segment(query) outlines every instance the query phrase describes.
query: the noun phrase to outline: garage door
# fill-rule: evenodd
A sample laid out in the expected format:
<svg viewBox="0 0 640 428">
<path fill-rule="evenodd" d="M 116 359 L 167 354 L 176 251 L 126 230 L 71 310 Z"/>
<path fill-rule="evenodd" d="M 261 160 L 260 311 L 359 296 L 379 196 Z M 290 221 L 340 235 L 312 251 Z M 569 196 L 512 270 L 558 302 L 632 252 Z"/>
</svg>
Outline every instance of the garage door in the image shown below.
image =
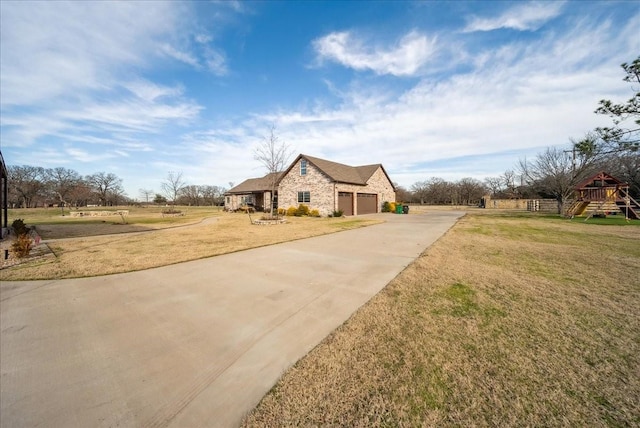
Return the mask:
<svg viewBox="0 0 640 428">
<path fill-rule="evenodd" d="M 343 192 L 338 192 L 338 208 L 343 211 L 343 214 L 349 216 L 353 215 L 353 193 Z"/>
<path fill-rule="evenodd" d="M 369 214 L 377 212 L 377 194 L 373 194 L 357 193 L 357 211 L 358 215 L 363 214 Z"/>
</svg>

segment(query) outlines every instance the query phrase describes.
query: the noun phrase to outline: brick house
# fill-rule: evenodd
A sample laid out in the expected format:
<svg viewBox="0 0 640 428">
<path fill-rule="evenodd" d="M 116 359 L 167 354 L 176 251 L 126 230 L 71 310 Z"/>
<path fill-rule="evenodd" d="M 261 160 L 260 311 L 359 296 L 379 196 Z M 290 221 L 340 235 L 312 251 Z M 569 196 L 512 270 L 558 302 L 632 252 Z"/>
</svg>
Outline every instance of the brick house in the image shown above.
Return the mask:
<svg viewBox="0 0 640 428">
<path fill-rule="evenodd" d="M 345 215 L 355 215 L 381 212 L 383 202 L 395 202 L 395 189 L 384 168 L 381 164 L 368 165 L 355 167 L 300 154 L 285 171 L 278 175 L 276 191 L 276 206 L 281 208 L 296 207 L 300 204 L 305 204 L 311 209 L 317 209 L 323 217 L 341 209 Z M 259 210 L 269 211 L 272 174 L 264 177 L 246 180 L 225 193 L 225 209 L 234 210 L 247 205 L 252 206 Z"/>
</svg>

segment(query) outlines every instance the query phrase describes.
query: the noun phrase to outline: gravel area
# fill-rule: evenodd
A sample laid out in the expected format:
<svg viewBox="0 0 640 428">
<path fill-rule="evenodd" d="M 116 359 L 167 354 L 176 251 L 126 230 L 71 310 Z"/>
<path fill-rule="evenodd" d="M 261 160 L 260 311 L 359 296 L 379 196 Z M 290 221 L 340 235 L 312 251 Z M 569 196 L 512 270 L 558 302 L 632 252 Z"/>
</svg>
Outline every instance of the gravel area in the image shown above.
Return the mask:
<svg viewBox="0 0 640 428">
<path fill-rule="evenodd" d="M 0 241 L 0 270 L 6 268 L 34 260 L 35 259 L 46 257 L 55 257 L 55 256 L 47 244 L 42 242 L 40 237 L 36 231 L 32 230 L 31 234 L 34 242 L 34 246 L 30 252 L 29 256 L 23 258 L 19 258 L 14 255 L 11 247 L 16 237 L 15 233 L 11 233 Z"/>
</svg>

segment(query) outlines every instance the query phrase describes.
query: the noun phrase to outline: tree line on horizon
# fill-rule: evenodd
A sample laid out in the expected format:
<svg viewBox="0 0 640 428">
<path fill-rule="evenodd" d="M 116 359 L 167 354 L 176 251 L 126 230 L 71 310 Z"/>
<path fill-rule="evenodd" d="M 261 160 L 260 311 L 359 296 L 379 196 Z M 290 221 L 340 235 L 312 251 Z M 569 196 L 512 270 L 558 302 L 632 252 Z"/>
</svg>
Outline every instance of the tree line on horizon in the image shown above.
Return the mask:
<svg viewBox="0 0 640 428">
<path fill-rule="evenodd" d="M 531 161 L 520 161 L 516 169 L 508 170 L 498 176 L 488 177 L 483 180 L 468 177 L 453 181 L 435 177 L 414 183 L 409 189 L 395 183 L 397 201 L 408 203 L 436 205 L 477 205 L 487 196 L 497 199 L 528 199 L 547 198 L 556 199 L 560 205 L 570 199 L 575 185 L 590 174 L 605 171 L 630 185 L 630 194 L 636 199 L 640 199 L 640 153 L 633 151 L 615 151 L 588 160 L 572 150 L 549 148 Z M 27 208 L 53 206 L 80 207 L 89 205 L 110 206 L 140 204 L 210 206 L 223 204 L 226 187 L 211 185 L 191 185 L 182 180 L 182 173 L 169 173 L 162 183 L 160 193 L 150 189 L 139 189 L 139 199 L 132 199 L 125 194 L 122 185 L 122 179 L 111 173 L 100 172 L 83 177 L 74 170 L 60 167 L 50 169 L 24 165 L 20 166 L 9 166 L 8 206 L 12 208 Z"/>
<path fill-rule="evenodd" d="M 191 205 L 219 205 L 223 200 L 223 195 L 226 189 L 220 186 L 208 185 L 189 185 L 181 181 L 181 173 L 178 181 L 171 181 L 174 177 L 172 172 L 161 185 L 164 194 L 156 193 L 152 190 L 140 189 L 140 200 L 132 199 L 124 192 L 122 179 L 113 173 L 101 172 L 84 176 L 72 169 L 60 167 L 46 169 L 41 167 L 26 165 L 8 165 L 8 208 L 29 208 L 55 206 L 69 207 L 130 205 L 144 203 Z M 168 190 L 173 186 L 177 186 L 174 193 Z"/>
<path fill-rule="evenodd" d="M 631 83 L 633 95 L 627 102 L 617 104 L 609 100 L 601 100 L 594 113 L 609 116 L 612 120 L 612 126 L 595 128 L 579 140 L 570 140 L 570 148 L 549 147 L 532 160 L 522 159 L 511 169 L 496 177 L 487 177 L 482 181 L 472 178 L 463 178 L 457 181 L 449 181 L 436 177 L 414 183 L 408 190 L 396 184 L 396 200 L 409 203 L 432 204 L 476 205 L 486 196 L 511 199 L 552 198 L 558 202 L 558 212 L 562 213 L 565 205 L 572 197 L 576 185 L 597 172 L 604 171 L 629 184 L 629 194 L 636 199 L 640 199 L 640 56 L 632 62 L 620 65 L 625 73 L 623 81 Z M 124 193 L 121 179 L 112 173 L 100 172 L 83 177 L 74 170 L 59 167 L 50 169 L 25 165 L 8 167 L 9 177 L 9 207 L 31 207 L 52 205 L 83 206 L 91 204 L 104 206 L 139 203 Z M 191 185 L 183 181 L 182 172 L 169 172 L 161 186 L 161 194 L 149 189 L 139 189 L 142 203 L 193 205 L 216 205 L 224 202 L 225 187 Z M 272 126 L 270 138 L 266 139 L 266 150 L 276 150 L 277 137 Z"/>
</svg>

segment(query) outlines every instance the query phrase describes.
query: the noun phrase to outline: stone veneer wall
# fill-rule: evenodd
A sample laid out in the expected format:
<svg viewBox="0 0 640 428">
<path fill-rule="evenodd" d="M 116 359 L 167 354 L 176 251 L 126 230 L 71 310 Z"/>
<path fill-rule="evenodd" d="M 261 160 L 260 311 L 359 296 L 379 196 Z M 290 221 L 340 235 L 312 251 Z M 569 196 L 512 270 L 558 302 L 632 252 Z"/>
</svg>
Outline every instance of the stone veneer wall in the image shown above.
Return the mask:
<svg viewBox="0 0 640 428">
<path fill-rule="evenodd" d="M 354 214 L 358 214 L 357 205 L 357 193 L 374 193 L 378 195 L 378 203 L 377 212 L 381 211 L 382 202 L 395 202 L 395 193 L 391 184 L 381 168 L 374 173 L 366 186 L 338 183 L 333 182 L 309 161 L 307 165 L 307 173 L 304 177 L 300 175 L 300 161 L 298 161 L 286 176 L 282 178 L 278 191 L 278 204 L 280 208 L 298 207 L 297 195 L 299 191 L 310 191 L 310 201 L 307 205 L 312 209 L 317 209 L 322 216 L 327 216 L 338 208 L 338 192 L 354 192 Z"/>
<path fill-rule="evenodd" d="M 381 212 L 383 202 L 394 202 L 396 197 L 395 191 L 391 182 L 381 168 L 377 170 L 368 181 L 368 189 L 364 193 L 378 193 L 378 204 L 377 211 Z M 374 191 L 369 192 L 369 188 Z"/>
<path fill-rule="evenodd" d="M 547 212 L 557 212 L 557 201 L 554 199 L 493 199 L 485 195 L 485 208 L 490 209 L 517 209 Z"/>
<path fill-rule="evenodd" d="M 243 194 L 237 194 L 225 195 L 225 204 L 224 206 L 225 210 L 229 210 L 233 211 L 238 209 L 243 206 L 242 202 L 242 198 L 248 196 L 253 195 L 254 199 L 254 203 L 261 204 L 264 208 L 265 212 L 270 210 L 270 191 L 265 191 L 262 195 L 262 202 L 260 199 L 260 195 L 258 194 L 247 193 Z"/>
<path fill-rule="evenodd" d="M 226 195 L 225 198 L 225 209 L 228 210 L 236 210 L 242 205 L 241 202 L 241 198 L 245 196 L 248 196 L 248 194 L 239 195 L 237 194 L 234 194 L 230 195 Z"/>
<path fill-rule="evenodd" d="M 307 163 L 307 172 L 305 176 L 300 176 L 300 159 L 293 167 L 288 174 L 281 179 L 278 189 L 278 207 L 286 209 L 290 207 L 299 207 L 297 196 L 299 191 L 310 191 L 310 202 L 305 204 L 311 209 L 317 209 L 321 215 L 325 216 L 331 213 L 337 208 L 334 196 L 334 183 L 323 173 L 310 162 Z"/>
</svg>

